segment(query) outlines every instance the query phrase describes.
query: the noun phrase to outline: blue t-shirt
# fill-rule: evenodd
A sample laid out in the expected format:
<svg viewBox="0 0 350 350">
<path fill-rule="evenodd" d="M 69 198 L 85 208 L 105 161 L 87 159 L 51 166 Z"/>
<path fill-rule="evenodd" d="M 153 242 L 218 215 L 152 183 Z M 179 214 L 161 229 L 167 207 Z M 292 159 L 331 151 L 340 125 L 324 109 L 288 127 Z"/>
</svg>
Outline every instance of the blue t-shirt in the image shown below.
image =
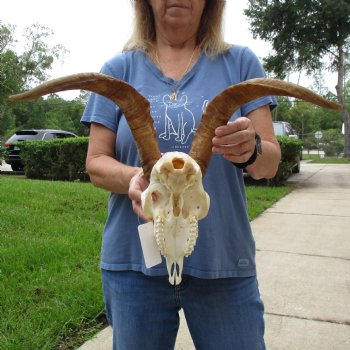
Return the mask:
<svg viewBox="0 0 350 350">
<path fill-rule="evenodd" d="M 217 95 L 229 86 L 249 79 L 265 76 L 262 66 L 253 52 L 246 47 L 233 46 L 230 50 L 214 59 L 202 54 L 193 67 L 184 77 L 177 87 L 179 92 L 176 100 L 171 100 L 170 96 L 177 82 L 164 76 L 147 55 L 139 51 L 127 51 L 109 60 L 103 67 L 101 72 L 127 82 L 150 101 L 151 109 L 161 152 L 175 151 L 188 152 L 193 139 L 193 135 L 206 105 Z M 255 244 L 247 214 L 246 197 L 242 172 L 220 155 L 213 155 L 203 183 L 206 191 L 210 195 L 211 203 L 208 216 L 199 222 L 199 235 L 194 251 L 189 257 L 184 259 L 184 268 L 183 273 L 202 278 L 245 277 L 255 275 Z M 101 268 L 109 270 L 129 270 L 140 271 L 148 275 L 168 275 L 164 258 L 162 263 L 150 269 L 145 266 L 137 228 L 141 221 L 133 211 L 128 195 L 111 193 L 108 208 L 108 216 L 104 229 L 102 241 Z M 116 133 L 115 155 L 120 162 L 133 166 L 140 166 L 138 154 L 129 128 L 119 108 L 111 100 L 96 94 L 91 94 L 82 119 L 83 123 L 88 124 L 92 122 L 102 124 Z M 231 120 L 245 115 L 263 105 L 275 106 L 274 97 L 264 97 L 246 104 L 235 112 Z"/>
</svg>

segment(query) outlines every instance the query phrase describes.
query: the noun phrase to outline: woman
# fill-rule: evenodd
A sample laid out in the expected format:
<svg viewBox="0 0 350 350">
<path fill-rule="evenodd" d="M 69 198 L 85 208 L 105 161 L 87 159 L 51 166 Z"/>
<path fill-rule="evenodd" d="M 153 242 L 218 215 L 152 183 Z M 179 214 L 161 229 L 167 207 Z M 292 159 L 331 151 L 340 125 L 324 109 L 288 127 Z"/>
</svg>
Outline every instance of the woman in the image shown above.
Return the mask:
<svg viewBox="0 0 350 350">
<path fill-rule="evenodd" d="M 211 199 L 211 206 L 208 216 L 199 223 L 199 237 L 194 252 L 185 260 L 182 283 L 175 287 L 169 284 L 164 262 L 152 268 L 145 268 L 137 228 L 144 217 L 140 203 L 141 193 L 148 185 L 140 175 L 141 170 L 134 142 L 119 108 L 106 98 L 92 93 L 81 121 L 90 126 L 90 142 L 87 157 L 87 168 L 94 185 L 110 191 L 109 212 L 103 235 L 101 264 L 104 295 L 108 319 L 113 328 L 113 349 L 170 349 L 174 347 L 179 321 L 178 312 L 182 307 L 195 345 L 199 349 L 264 349 L 264 334 L 263 306 L 257 286 L 255 262 L 255 247 L 247 214 L 242 169 L 246 170 L 255 179 L 273 177 L 277 170 L 280 158 L 280 150 L 273 131 L 270 110 L 275 104 L 272 97 L 260 98 L 241 107 L 231 118 L 231 122 L 216 129 L 212 147 L 213 156 L 203 184 Z M 133 2 L 135 13 L 134 32 L 123 53 L 108 61 L 100 72 L 128 82 L 150 101 L 161 152 L 189 150 L 195 129 L 207 103 L 228 86 L 252 78 L 265 76 L 257 57 L 246 47 L 228 45 L 222 40 L 221 28 L 225 1 L 207 0 L 139 0 Z"/>
</svg>

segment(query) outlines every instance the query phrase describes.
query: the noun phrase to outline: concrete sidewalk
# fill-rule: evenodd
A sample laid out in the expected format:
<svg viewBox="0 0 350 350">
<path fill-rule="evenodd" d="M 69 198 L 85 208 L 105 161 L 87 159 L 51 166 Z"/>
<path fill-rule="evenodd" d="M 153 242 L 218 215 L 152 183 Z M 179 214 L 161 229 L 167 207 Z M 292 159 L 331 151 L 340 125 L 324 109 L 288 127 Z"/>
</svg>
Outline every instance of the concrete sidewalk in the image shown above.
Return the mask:
<svg viewBox="0 0 350 350">
<path fill-rule="evenodd" d="M 6 163 L 3 161 L 1 165 L 0 163 L 0 172 L 11 172 L 12 170 L 11 166 Z"/>
<path fill-rule="evenodd" d="M 289 181 L 296 189 L 252 222 L 253 230 L 257 246 L 257 261 L 260 289 L 265 305 L 266 317 L 266 346 L 268 350 L 341 350 L 350 349 L 350 165 L 319 165 L 302 163 L 301 173 L 292 176 Z M 111 350 L 112 337 L 110 328 L 106 328 L 93 339 L 82 346 L 79 350 Z M 177 340 L 176 349 L 190 350 L 195 349 L 188 331 L 183 315 L 181 315 L 181 324 Z"/>
</svg>

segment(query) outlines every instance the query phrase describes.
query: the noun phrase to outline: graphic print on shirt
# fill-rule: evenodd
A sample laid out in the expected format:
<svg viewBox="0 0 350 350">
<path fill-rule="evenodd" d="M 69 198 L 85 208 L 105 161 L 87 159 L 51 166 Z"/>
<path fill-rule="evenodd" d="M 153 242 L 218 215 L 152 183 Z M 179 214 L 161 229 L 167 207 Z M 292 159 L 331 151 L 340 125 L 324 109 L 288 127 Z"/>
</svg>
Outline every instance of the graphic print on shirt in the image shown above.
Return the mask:
<svg viewBox="0 0 350 350">
<path fill-rule="evenodd" d="M 204 100 L 202 107 L 202 112 L 203 114 L 206 109 L 210 101 L 208 100 Z"/>
<path fill-rule="evenodd" d="M 195 132 L 195 119 L 193 113 L 187 108 L 188 100 L 187 95 L 182 95 L 181 100 L 172 100 L 170 95 L 164 95 L 163 102 L 165 106 L 164 125 L 163 132 L 160 133 L 159 137 L 165 140 L 169 140 L 173 136 L 178 143 L 184 144 L 186 143 L 190 135 Z"/>
</svg>

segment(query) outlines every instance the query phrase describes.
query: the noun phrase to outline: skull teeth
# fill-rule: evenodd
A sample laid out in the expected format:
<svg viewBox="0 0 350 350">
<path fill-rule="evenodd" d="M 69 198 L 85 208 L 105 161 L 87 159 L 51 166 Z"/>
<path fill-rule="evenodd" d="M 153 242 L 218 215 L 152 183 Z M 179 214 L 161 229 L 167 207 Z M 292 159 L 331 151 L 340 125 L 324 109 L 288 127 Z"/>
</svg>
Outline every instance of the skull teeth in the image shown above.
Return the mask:
<svg viewBox="0 0 350 350">
<path fill-rule="evenodd" d="M 166 257 L 167 249 L 165 240 L 164 227 L 165 219 L 161 216 L 157 216 L 155 223 L 154 232 L 157 245 L 162 255 Z M 186 246 L 184 250 L 184 256 L 187 257 L 193 252 L 198 236 L 198 220 L 196 216 L 192 216 L 190 219 L 190 225 L 189 234 L 187 238 Z"/>
<path fill-rule="evenodd" d="M 192 216 L 190 220 L 190 227 L 189 236 L 188 236 L 186 249 L 184 251 L 184 256 L 187 257 L 193 252 L 198 236 L 198 220 L 196 216 Z"/>
<path fill-rule="evenodd" d="M 164 218 L 157 216 L 155 223 L 155 227 L 154 230 L 156 242 L 161 253 L 161 254 L 165 256 L 167 252 L 166 249 L 164 231 Z"/>
</svg>

